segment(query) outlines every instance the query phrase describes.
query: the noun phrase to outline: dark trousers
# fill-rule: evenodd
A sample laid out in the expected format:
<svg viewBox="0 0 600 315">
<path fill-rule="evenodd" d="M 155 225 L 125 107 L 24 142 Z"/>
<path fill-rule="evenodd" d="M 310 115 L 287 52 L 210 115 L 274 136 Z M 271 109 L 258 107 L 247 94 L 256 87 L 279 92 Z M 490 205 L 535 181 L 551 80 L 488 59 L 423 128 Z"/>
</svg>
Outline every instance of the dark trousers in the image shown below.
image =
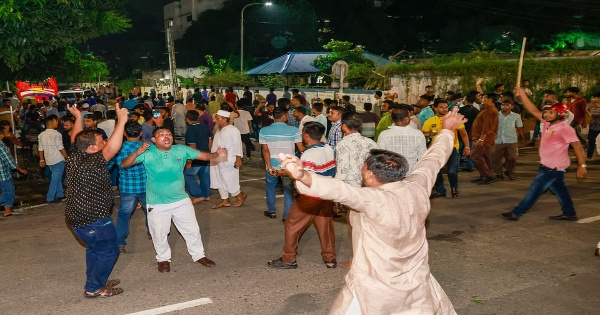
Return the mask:
<svg viewBox="0 0 600 315">
<path fill-rule="evenodd" d="M 592 130 L 590 129 L 588 133 L 588 141 L 587 152 L 586 156 L 589 158 L 592 158 L 595 150 L 596 150 L 596 139 L 600 134 L 600 130 Z"/>
<path fill-rule="evenodd" d="M 473 148 L 470 156 L 475 166 L 479 172 L 481 177 L 495 177 L 495 173 L 492 169 L 492 153 L 491 146 L 481 145 L 483 146 L 476 146 Z"/>
<path fill-rule="evenodd" d="M 328 200 L 320 200 L 308 197 L 304 195 L 298 195 L 292 206 L 285 222 L 285 242 L 282 255 L 283 261 L 288 263 L 295 262 L 296 258 L 299 241 L 310 225 L 314 223 L 316 229 L 320 240 L 322 261 L 331 261 L 336 259 L 335 246 L 335 235 L 333 221 L 333 202 Z"/>
<path fill-rule="evenodd" d="M 252 140 L 251 142 L 251 137 L 250 133 L 246 134 L 241 134 L 241 139 L 244 145 L 245 145 L 246 153 L 246 157 L 250 158 L 253 147 Z"/>
<path fill-rule="evenodd" d="M 496 144 L 492 147 L 493 159 L 493 169 L 496 174 L 502 176 L 503 172 L 502 161 L 503 157 L 505 160 L 506 173 L 509 177 L 513 177 L 516 163 L 516 160 L 518 156 L 518 143 L 506 143 L 502 144 Z"/>
</svg>

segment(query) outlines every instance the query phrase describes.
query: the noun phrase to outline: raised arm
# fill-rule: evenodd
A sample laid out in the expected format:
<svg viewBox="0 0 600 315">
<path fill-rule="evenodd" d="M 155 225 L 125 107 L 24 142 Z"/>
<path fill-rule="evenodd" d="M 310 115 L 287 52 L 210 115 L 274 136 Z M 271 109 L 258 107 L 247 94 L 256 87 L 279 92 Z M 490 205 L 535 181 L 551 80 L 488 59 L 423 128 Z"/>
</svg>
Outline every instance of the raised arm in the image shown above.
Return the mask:
<svg viewBox="0 0 600 315">
<path fill-rule="evenodd" d="M 529 98 L 525 92 L 522 88 L 516 88 L 515 87 L 514 92 L 515 97 L 521 97 L 522 102 L 525 107 L 536 119 L 541 120 L 542 118 L 542 113 Z"/>
<path fill-rule="evenodd" d="M 71 105 L 67 104 L 67 110 L 75 117 L 75 121 L 71 134 L 71 143 L 75 143 L 75 139 L 77 134 L 83 130 L 83 119 L 81 113 L 76 107 L 75 105 Z"/>
<path fill-rule="evenodd" d="M 137 150 L 122 161 L 120 166 L 123 168 L 126 168 L 134 165 L 137 164 L 136 158 L 142 154 L 150 147 L 150 143 L 143 143 Z"/>
<path fill-rule="evenodd" d="M 124 134 L 124 126 L 128 119 L 128 108 L 122 108 L 116 103 L 116 109 L 118 120 L 113 132 L 111 136 L 107 141 L 103 150 L 102 151 L 104 158 L 108 161 L 116 155 L 120 149 L 122 145 Z"/>
</svg>

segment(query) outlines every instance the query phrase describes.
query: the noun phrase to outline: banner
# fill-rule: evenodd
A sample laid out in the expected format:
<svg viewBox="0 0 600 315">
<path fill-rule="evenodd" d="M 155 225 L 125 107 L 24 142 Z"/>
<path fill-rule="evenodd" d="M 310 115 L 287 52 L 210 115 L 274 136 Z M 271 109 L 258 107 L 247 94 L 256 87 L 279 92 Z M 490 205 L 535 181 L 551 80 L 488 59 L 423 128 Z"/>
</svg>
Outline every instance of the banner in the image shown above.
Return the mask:
<svg viewBox="0 0 600 315">
<path fill-rule="evenodd" d="M 16 86 L 18 91 L 17 96 L 19 99 L 28 98 L 36 98 L 40 103 L 44 97 L 47 100 L 54 96 L 58 95 L 58 87 L 57 83 L 56 78 L 53 77 L 42 83 L 36 84 L 30 84 L 29 82 L 21 81 L 16 81 Z"/>
</svg>

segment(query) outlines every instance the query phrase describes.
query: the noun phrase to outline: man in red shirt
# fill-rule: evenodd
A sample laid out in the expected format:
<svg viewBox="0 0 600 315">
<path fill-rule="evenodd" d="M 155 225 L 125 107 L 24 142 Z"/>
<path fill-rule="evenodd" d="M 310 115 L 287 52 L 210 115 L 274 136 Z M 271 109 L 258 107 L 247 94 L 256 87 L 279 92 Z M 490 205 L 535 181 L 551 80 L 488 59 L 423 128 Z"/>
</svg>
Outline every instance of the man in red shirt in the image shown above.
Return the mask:
<svg viewBox="0 0 600 315">
<path fill-rule="evenodd" d="M 575 129 L 577 137 L 582 145 L 587 146 L 587 141 L 581 136 L 581 128 L 585 127 L 584 122 L 585 115 L 586 113 L 587 101 L 579 95 L 580 91 L 579 87 L 569 87 L 564 94 L 566 100 L 565 103 L 568 107 L 570 112 L 574 114 L 574 118 L 570 125 Z"/>
<path fill-rule="evenodd" d="M 225 99 L 232 107 L 236 102 L 238 97 L 237 96 L 233 91 L 233 87 L 230 87 L 226 90 L 225 95 Z"/>
</svg>

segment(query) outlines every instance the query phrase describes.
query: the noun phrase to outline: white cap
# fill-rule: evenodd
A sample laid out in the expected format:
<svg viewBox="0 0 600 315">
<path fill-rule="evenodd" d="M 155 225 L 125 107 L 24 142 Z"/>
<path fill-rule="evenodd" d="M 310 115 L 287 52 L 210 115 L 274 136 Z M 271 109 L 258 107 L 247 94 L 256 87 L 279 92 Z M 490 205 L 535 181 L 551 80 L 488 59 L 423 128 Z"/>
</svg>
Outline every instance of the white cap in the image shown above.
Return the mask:
<svg viewBox="0 0 600 315">
<path fill-rule="evenodd" d="M 230 112 L 222 110 L 218 110 L 218 112 L 216 114 L 220 116 L 229 118 L 231 114 Z"/>
</svg>

